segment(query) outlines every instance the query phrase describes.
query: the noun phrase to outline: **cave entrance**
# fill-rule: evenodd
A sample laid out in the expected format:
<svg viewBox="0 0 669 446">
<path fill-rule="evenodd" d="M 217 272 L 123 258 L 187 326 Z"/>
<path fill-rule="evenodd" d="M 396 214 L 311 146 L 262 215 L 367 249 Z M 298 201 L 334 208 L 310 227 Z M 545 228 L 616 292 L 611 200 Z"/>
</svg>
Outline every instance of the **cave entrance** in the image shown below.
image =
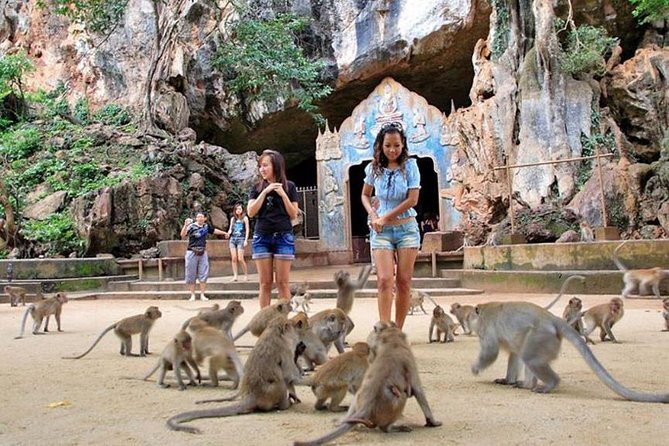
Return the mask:
<svg viewBox="0 0 669 446">
<path fill-rule="evenodd" d="M 365 177 L 364 169 L 372 160 L 366 160 L 359 164 L 350 166 L 348 173 L 347 189 L 348 193 L 347 198 L 349 220 L 348 224 L 350 236 L 350 244 L 352 251 L 352 263 L 369 263 L 371 259 L 369 244 L 369 229 L 367 223 L 367 213 L 360 199 Z M 439 183 L 434 161 L 429 157 L 416 157 L 421 177 L 421 186 L 418 203 L 415 208 L 419 225 L 422 229 L 422 222 L 431 217 L 439 218 L 440 214 L 439 205 Z M 421 238 L 423 233 L 421 228 Z"/>
</svg>

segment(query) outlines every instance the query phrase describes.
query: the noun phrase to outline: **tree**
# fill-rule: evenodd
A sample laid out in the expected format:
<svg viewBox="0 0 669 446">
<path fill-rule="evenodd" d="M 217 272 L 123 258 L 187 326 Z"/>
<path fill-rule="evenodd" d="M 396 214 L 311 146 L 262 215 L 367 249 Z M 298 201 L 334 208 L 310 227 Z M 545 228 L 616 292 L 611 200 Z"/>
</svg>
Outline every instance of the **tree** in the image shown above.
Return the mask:
<svg viewBox="0 0 669 446">
<path fill-rule="evenodd" d="M 642 23 L 647 23 L 669 19 L 669 0 L 629 0 L 635 7 L 633 14 Z"/>
<path fill-rule="evenodd" d="M 26 108 L 25 102 L 24 87 L 23 80 L 25 75 L 34 70 L 32 62 L 24 52 L 18 52 L 18 53 L 6 55 L 0 58 L 0 101 L 12 93 L 20 99 L 20 117 L 24 117 Z"/>
</svg>

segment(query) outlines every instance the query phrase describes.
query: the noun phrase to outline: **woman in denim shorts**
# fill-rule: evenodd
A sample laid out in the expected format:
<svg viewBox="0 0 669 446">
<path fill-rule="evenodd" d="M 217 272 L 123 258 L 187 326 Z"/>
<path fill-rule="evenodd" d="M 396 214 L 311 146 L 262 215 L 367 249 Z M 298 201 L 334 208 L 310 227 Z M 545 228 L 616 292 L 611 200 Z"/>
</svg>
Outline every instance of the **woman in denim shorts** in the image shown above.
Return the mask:
<svg viewBox="0 0 669 446">
<path fill-rule="evenodd" d="M 390 321 L 393 299 L 393 289 L 396 288 L 395 319 L 398 327 L 402 328 L 409 308 L 411 284 L 415 261 L 420 245 L 420 235 L 414 207 L 418 202 L 420 186 L 420 175 L 416 160 L 408 157 L 407 139 L 400 123 L 389 123 L 382 127 L 375 140 L 373 160 L 365 169 L 365 176 L 361 199 L 371 219 L 370 244 L 375 260 L 377 276 L 379 318 L 384 321 Z M 372 192 L 379 199 L 378 211 L 374 209 L 371 202 Z M 397 256 L 397 267 L 395 272 L 395 252 Z"/>
<path fill-rule="evenodd" d="M 228 231 L 229 241 L 229 245 L 231 256 L 231 261 L 233 273 L 233 282 L 237 281 L 238 275 L 238 263 L 240 264 L 244 273 L 244 281 L 248 281 L 248 272 L 246 263 L 244 259 L 244 252 L 247 245 L 249 230 L 249 220 L 245 213 L 242 203 L 237 203 L 234 207 Z"/>
<path fill-rule="evenodd" d="M 289 280 L 290 268 L 295 255 L 295 246 L 291 220 L 297 218 L 298 210 L 297 191 L 294 183 L 287 180 L 285 172 L 285 163 L 281 154 L 273 150 L 265 150 L 259 158 L 258 163 L 261 178 L 257 186 L 253 187 L 249 193 L 248 214 L 250 218 L 256 218 L 252 243 L 252 257 L 255 261 L 259 277 L 259 299 L 261 308 L 269 306 L 274 275 L 276 269 L 276 285 L 280 299 L 290 299 Z"/>
</svg>

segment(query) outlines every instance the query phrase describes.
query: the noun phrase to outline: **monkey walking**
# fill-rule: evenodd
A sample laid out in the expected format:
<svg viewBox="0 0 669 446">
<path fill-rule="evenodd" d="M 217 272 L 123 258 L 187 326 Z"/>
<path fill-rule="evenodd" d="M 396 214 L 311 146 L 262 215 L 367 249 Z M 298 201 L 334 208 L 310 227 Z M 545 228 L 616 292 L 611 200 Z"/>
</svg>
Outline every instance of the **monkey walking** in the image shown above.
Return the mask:
<svg viewBox="0 0 669 446">
<path fill-rule="evenodd" d="M 294 442 L 295 446 L 321 445 L 331 441 L 351 430 L 356 424 L 363 424 L 370 428 L 379 427 L 383 432 L 398 431 L 411 431 L 409 426 L 392 426 L 401 416 L 408 397 L 415 396 L 426 419 L 425 426 L 432 427 L 440 426 L 442 423 L 434 418 L 422 388 L 415 360 L 404 333 L 397 327 L 387 323 L 376 324 L 373 333 L 369 335 L 371 339 L 370 350 L 373 344 L 374 358 L 365 374 L 361 385 L 346 415 L 340 422 L 340 426 L 331 432 L 315 440 L 306 442 Z"/>
<path fill-rule="evenodd" d="M 121 341 L 120 354 L 127 356 L 145 356 L 150 353 L 148 348 L 149 338 L 149 333 L 156 320 L 160 318 L 162 314 L 157 306 L 149 306 L 143 314 L 127 317 L 116 322 L 104 329 L 88 350 L 81 354 L 75 357 L 63 357 L 63 359 L 80 359 L 87 355 L 109 331 L 113 330 L 116 335 Z M 140 351 L 139 355 L 131 353 L 132 345 L 132 339 L 131 335 L 140 334 Z"/>
<path fill-rule="evenodd" d="M 19 339 L 23 337 L 28 314 L 30 314 L 33 319 L 33 328 L 32 332 L 34 335 L 43 334 L 38 332 L 43 320 L 45 319 L 44 329 L 44 333 L 49 332 L 48 325 L 50 316 L 54 315 L 57 325 L 57 330 L 61 333 L 61 321 L 62 305 L 68 302 L 67 296 L 63 293 L 58 293 L 50 298 L 38 301 L 28 306 L 23 317 L 20 334 L 14 339 Z"/>
<path fill-rule="evenodd" d="M 454 315 L 457 319 L 459 324 L 462 328 L 464 334 L 469 335 L 473 334 L 473 329 L 477 318 L 476 315 L 474 306 L 470 305 L 462 305 L 456 302 L 451 305 L 450 313 Z"/>
<path fill-rule="evenodd" d="M 10 307 L 18 306 L 19 299 L 24 307 L 26 305 L 25 300 L 27 292 L 25 288 L 17 286 L 10 286 L 8 285 L 4 287 L 4 293 L 8 294 L 10 302 Z"/>
<path fill-rule="evenodd" d="M 497 358 L 501 346 L 509 352 L 507 372 L 505 378 L 497 379 L 495 383 L 527 388 L 539 393 L 549 393 L 559 384 L 559 377 L 549 364 L 557 358 L 563 338 L 572 343 L 601 381 L 617 394 L 628 400 L 642 402 L 669 402 L 669 394 L 653 394 L 635 391 L 624 387 L 614 379 L 596 358 L 581 336 L 565 321 L 537 305 L 526 302 L 492 302 L 478 305 L 475 310 L 478 315 L 478 331 L 481 347 L 478 359 L 472 366 L 472 373 L 476 375 L 491 365 Z M 517 380 L 521 365 L 525 365 L 525 381 Z M 538 385 L 537 380 L 541 381 L 544 385 Z"/>
<path fill-rule="evenodd" d="M 242 306 L 240 301 L 232 300 L 222 309 L 217 309 L 219 308 L 218 304 L 214 304 L 215 310 L 208 310 L 204 309 L 199 311 L 197 316 L 187 319 L 182 325 L 182 330 L 186 330 L 189 324 L 193 319 L 197 318 L 203 321 L 210 326 L 218 329 L 222 331 L 232 340 L 232 335 L 231 328 L 238 317 L 244 313 L 244 309 Z"/>
<path fill-rule="evenodd" d="M 618 256 L 618 252 L 627 241 L 627 240 L 619 244 L 613 252 L 613 260 L 620 271 L 624 272 L 623 278 L 624 286 L 622 293 L 623 298 L 628 298 L 631 292 L 638 288 L 639 295 L 647 294 L 650 287 L 654 294 L 658 299 L 662 299 L 659 288 L 662 280 L 669 278 L 669 271 L 658 267 L 643 269 L 630 270 L 622 263 Z"/>
<path fill-rule="evenodd" d="M 166 346 L 163 351 L 155 366 L 143 379 L 145 381 L 160 368 L 157 385 L 162 388 L 167 388 L 171 385 L 163 383 L 167 370 L 173 370 L 178 384 L 179 390 L 185 390 L 186 386 L 183 382 L 181 373 L 182 369 L 187 375 L 192 386 L 196 386 L 201 380 L 200 371 L 192 355 L 192 340 L 190 335 L 184 330 L 180 330 Z M 197 383 L 191 370 L 191 366 L 196 373 Z"/>
<path fill-rule="evenodd" d="M 612 329 L 613 325 L 619 321 L 624 316 L 624 304 L 622 299 L 618 298 L 614 298 L 608 303 L 597 305 L 583 312 L 582 316 L 585 324 L 582 333 L 588 343 L 595 344 L 588 336 L 595 328 L 600 328 L 600 341 L 605 341 L 607 337 L 614 343 L 620 343 L 613 334 Z"/>
<path fill-rule="evenodd" d="M 266 307 L 258 311 L 249 322 L 245 328 L 243 329 L 233 337 L 233 341 L 237 340 L 242 336 L 249 331 L 255 336 L 259 337 L 270 323 L 277 319 L 282 320 L 286 319 L 291 310 L 291 303 L 287 300 L 281 300 L 281 301 Z"/>
<path fill-rule="evenodd" d="M 300 374 L 294 362 L 294 355 L 298 340 L 294 322 L 286 319 L 275 319 L 264 331 L 258 340 L 255 347 L 251 352 L 245 365 L 240 391 L 232 397 L 213 400 L 206 400 L 201 402 L 211 402 L 230 401 L 238 397 L 242 398 L 238 403 L 224 407 L 186 412 L 171 417 L 167 422 L 167 426 L 173 430 L 191 433 L 200 433 L 199 429 L 183 425 L 182 423 L 202 418 L 224 417 L 249 413 L 257 411 L 284 410 L 289 408 L 292 402 L 300 402 L 296 395 L 294 385 L 299 380 Z"/>
</svg>

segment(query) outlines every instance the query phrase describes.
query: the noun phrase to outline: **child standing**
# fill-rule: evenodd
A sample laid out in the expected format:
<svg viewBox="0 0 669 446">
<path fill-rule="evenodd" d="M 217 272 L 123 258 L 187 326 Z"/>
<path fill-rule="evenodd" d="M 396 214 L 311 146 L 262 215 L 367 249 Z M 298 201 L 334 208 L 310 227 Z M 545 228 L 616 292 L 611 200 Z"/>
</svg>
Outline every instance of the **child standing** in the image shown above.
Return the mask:
<svg viewBox="0 0 669 446">
<path fill-rule="evenodd" d="M 238 263 L 240 264 L 244 273 L 244 281 L 248 281 L 248 272 L 246 263 L 244 257 L 244 252 L 248 242 L 249 226 L 249 220 L 241 203 L 237 203 L 234 207 L 228 231 L 233 277 L 232 282 L 237 281 L 238 277 Z"/>
</svg>

